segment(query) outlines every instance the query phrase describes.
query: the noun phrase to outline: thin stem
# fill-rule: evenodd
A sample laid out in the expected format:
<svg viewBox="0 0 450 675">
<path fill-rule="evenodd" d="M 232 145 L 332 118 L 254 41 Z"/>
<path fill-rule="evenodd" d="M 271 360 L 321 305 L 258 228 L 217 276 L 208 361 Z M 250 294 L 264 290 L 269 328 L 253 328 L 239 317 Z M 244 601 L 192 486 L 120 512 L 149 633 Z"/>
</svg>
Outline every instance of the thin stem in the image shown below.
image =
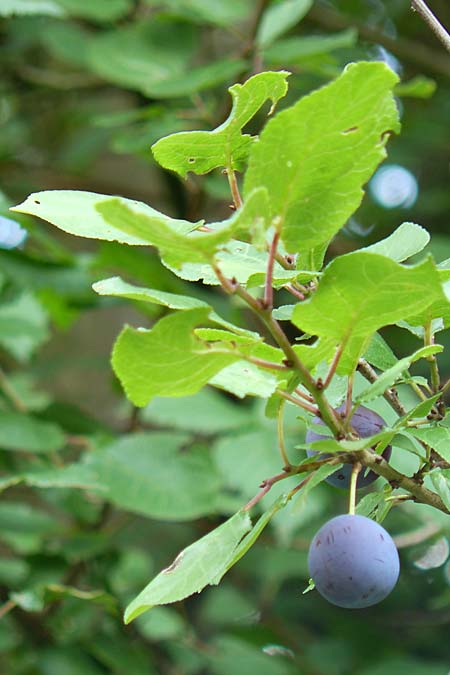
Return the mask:
<svg viewBox="0 0 450 675">
<path fill-rule="evenodd" d="M 303 401 L 298 399 L 292 395 L 285 391 L 277 388 L 276 393 L 286 400 L 291 402 L 294 404 L 315 415 L 317 415 L 319 411 L 318 408 L 314 407 Z"/>
<path fill-rule="evenodd" d="M 429 363 L 430 369 L 431 383 L 433 392 L 436 393 L 440 390 L 440 378 L 437 360 L 436 355 L 430 355 L 427 359 Z M 434 337 L 432 331 L 431 322 L 425 326 L 424 341 L 425 346 L 434 345 Z"/>
<path fill-rule="evenodd" d="M 427 400 L 428 397 L 426 395 L 420 388 L 417 384 L 417 383 L 412 380 L 411 380 L 407 382 L 409 385 L 421 400 Z"/>
<path fill-rule="evenodd" d="M 286 290 L 294 296 L 301 301 L 305 300 L 306 296 L 290 284 L 286 286 L 284 286 L 285 291 Z"/>
<path fill-rule="evenodd" d="M 231 168 L 227 168 L 225 171 L 227 175 L 230 188 L 233 199 L 233 202 L 236 209 L 240 208 L 242 205 L 242 200 L 239 189 L 237 181 L 235 171 Z"/>
<path fill-rule="evenodd" d="M 413 479 L 402 474 L 392 467 L 382 456 L 377 454 L 369 450 L 365 449 L 358 452 L 358 459 L 364 466 L 369 468 L 386 479 L 391 485 L 405 490 L 414 496 L 417 501 L 430 505 L 447 514 L 450 514 L 450 512 L 445 505 L 440 496 L 417 482 Z"/>
<path fill-rule="evenodd" d="M 256 365 L 260 367 L 274 370 L 283 371 L 287 371 L 292 369 L 286 365 L 268 361 L 257 357 L 249 356 L 244 356 L 243 354 L 243 358 Z"/>
<path fill-rule="evenodd" d="M 326 389 L 329 385 L 335 373 L 341 357 L 342 355 L 344 345 L 342 344 L 338 346 L 338 347 L 335 353 L 334 357 L 327 375 L 323 384 L 323 388 Z"/>
<path fill-rule="evenodd" d="M 5 372 L 0 367 L 0 387 L 5 395 L 9 400 L 13 406 L 18 412 L 25 413 L 27 412 L 27 406 L 21 399 L 10 382 Z"/>
<path fill-rule="evenodd" d="M 433 13 L 428 6 L 423 0 L 411 0 L 411 9 L 417 12 L 448 51 L 450 52 L 450 35 L 445 28 Z"/>
<path fill-rule="evenodd" d="M 443 74 L 448 78 L 450 74 L 450 63 L 446 55 L 437 49 L 431 48 L 423 42 L 403 38 L 398 35 L 392 37 L 378 29 L 355 20 L 354 16 L 347 16 L 321 3 L 315 3 L 307 15 L 307 20 L 315 22 L 330 31 L 337 31 L 345 29 L 351 26 L 357 29 L 361 39 L 381 45 L 397 56 L 402 60 L 417 64 L 422 68 Z"/>
<path fill-rule="evenodd" d="M 242 510 L 248 511 L 262 499 L 270 490 L 274 484 L 286 478 L 290 475 L 289 472 L 284 471 L 276 475 L 263 481 L 260 486 L 262 489 L 244 506 Z"/>
<path fill-rule="evenodd" d="M 313 476 L 315 472 L 313 472 L 308 476 L 304 479 L 295 487 L 287 494 L 286 501 L 288 501 L 310 481 Z"/>
<path fill-rule="evenodd" d="M 450 377 L 442 388 L 441 391 L 443 395 L 450 389 Z"/>
<path fill-rule="evenodd" d="M 285 468 L 290 468 L 291 464 L 288 458 L 286 449 L 284 433 L 284 412 L 285 400 L 283 400 L 279 407 L 277 420 L 277 424 L 278 442 L 281 455 Z"/>
<path fill-rule="evenodd" d="M 295 393 L 302 398 L 311 403 L 314 403 L 314 399 L 311 395 L 304 393 L 301 389 L 297 387 L 294 391 L 294 393 Z"/>
<path fill-rule="evenodd" d="M 355 462 L 352 468 L 351 479 L 350 483 L 349 496 L 349 507 L 348 511 L 349 515 L 355 515 L 356 501 L 356 495 L 357 481 L 359 473 L 362 467 L 359 462 Z"/>
<path fill-rule="evenodd" d="M 352 409 L 352 400 L 354 380 L 354 372 L 349 376 L 348 380 L 346 397 L 345 410 L 345 427 L 347 430 L 350 424 L 352 416 L 356 409 L 357 408 Z"/>
<path fill-rule="evenodd" d="M 296 270 L 296 265 L 295 256 L 288 254 L 284 256 L 281 253 L 277 252 L 275 257 L 277 262 L 286 270 Z"/>
<path fill-rule="evenodd" d="M 280 235 L 279 231 L 275 231 L 269 251 L 269 254 L 267 266 L 265 286 L 264 299 L 264 307 L 267 309 L 273 309 L 273 271 L 275 260 L 275 256 L 277 251 Z"/>
<path fill-rule="evenodd" d="M 267 328 L 275 341 L 285 354 L 288 364 L 297 371 L 301 383 L 311 394 L 314 398 L 320 411 L 320 415 L 324 422 L 337 438 L 343 437 L 343 428 L 342 421 L 331 406 L 322 390 L 322 386 L 318 385 L 309 371 L 298 356 L 282 328 L 272 315 L 272 311 L 264 308 L 261 303 L 250 294 L 238 283 L 234 280 L 230 280 L 225 277 L 217 264 L 213 262 L 212 267 L 224 290 L 230 294 L 235 293 L 252 308 Z"/>
<path fill-rule="evenodd" d="M 243 354 L 237 350 L 227 349 L 217 349 L 213 346 L 210 348 L 208 348 L 208 354 L 237 355 L 244 360 L 257 366 L 263 368 L 285 372 L 293 369 L 286 365 L 270 361 L 249 355 Z"/>
</svg>

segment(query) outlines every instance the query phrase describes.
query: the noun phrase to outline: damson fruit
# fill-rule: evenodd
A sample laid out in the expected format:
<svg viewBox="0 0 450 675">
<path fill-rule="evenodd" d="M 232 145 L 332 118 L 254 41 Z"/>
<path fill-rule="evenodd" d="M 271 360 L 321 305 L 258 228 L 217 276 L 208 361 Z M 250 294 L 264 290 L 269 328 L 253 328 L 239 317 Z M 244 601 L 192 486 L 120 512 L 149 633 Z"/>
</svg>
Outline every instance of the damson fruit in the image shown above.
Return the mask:
<svg viewBox="0 0 450 675">
<path fill-rule="evenodd" d="M 351 419 L 351 426 L 358 433 L 361 438 L 365 438 L 373 435 L 381 431 L 386 425 L 382 417 L 375 412 L 363 406 L 359 406 L 356 410 Z M 352 464 L 344 464 L 342 468 L 331 474 L 325 481 L 336 487 L 348 488 L 350 484 L 352 469 Z M 357 483 L 357 489 L 362 488 L 367 486 L 374 482 L 378 477 L 376 473 L 370 470 L 366 470 L 362 469 L 358 476 Z M 308 444 L 312 442 L 329 438 L 329 436 L 322 435 L 308 429 L 306 436 L 306 443 Z M 383 453 L 384 458 L 389 461 L 392 449 L 391 446 L 387 446 Z M 313 423 L 319 425 L 324 425 L 324 423 L 320 418 L 314 417 Z M 312 457 L 319 454 L 312 450 L 307 450 L 308 457 Z M 325 458 L 331 455 L 327 453 L 321 453 L 319 458 Z M 337 408 L 337 412 L 343 412 L 345 406 L 343 405 Z"/>
<path fill-rule="evenodd" d="M 310 574 L 319 593 L 331 603 L 344 608 L 365 608 L 382 601 L 393 589 L 398 579 L 400 566 L 398 552 L 390 534 L 375 521 L 360 515 L 340 515 L 330 520 L 317 532 L 310 545 L 308 560 Z"/>
</svg>

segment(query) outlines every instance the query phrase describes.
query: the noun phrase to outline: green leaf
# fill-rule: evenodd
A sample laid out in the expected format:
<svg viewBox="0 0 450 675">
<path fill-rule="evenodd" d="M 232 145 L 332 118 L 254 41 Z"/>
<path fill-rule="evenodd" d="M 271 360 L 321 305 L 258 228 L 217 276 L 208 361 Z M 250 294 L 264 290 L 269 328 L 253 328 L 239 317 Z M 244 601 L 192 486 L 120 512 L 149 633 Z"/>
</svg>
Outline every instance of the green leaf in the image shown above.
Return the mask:
<svg viewBox="0 0 450 675">
<path fill-rule="evenodd" d="M 209 380 L 209 384 L 230 393 L 239 398 L 243 398 L 247 396 L 255 396 L 263 398 L 269 398 L 277 388 L 278 380 L 274 374 L 266 370 L 261 369 L 245 360 L 239 360 L 226 367 Z"/>
<path fill-rule="evenodd" d="M 161 319 L 151 330 L 135 329 L 126 326 L 116 341 L 112 356 L 112 364 L 115 372 L 122 384 L 129 399 L 137 406 L 143 406 L 156 396 L 184 396 L 196 393 L 217 373 L 237 359 L 234 355 L 212 354 L 199 354 L 195 351 L 202 347 L 202 342 L 195 337 L 193 331 L 200 323 L 208 321 L 209 310 L 199 308 L 174 314 Z"/>
<path fill-rule="evenodd" d="M 357 30 L 350 28 L 343 31 L 328 35 L 315 35 L 300 37 L 289 37 L 278 41 L 264 50 L 264 60 L 266 63 L 285 66 L 291 64 L 297 64 L 304 65 L 305 59 L 322 55 L 327 54 L 335 49 L 346 48 L 354 46 L 358 37 Z"/>
<path fill-rule="evenodd" d="M 446 328 L 450 327 L 450 282 L 448 279 L 448 271 L 447 267 L 448 263 L 445 262 L 446 267 L 441 268 L 442 264 L 438 265 L 438 272 L 441 280 L 443 291 L 441 297 L 431 304 L 420 313 L 415 312 L 413 316 L 404 317 L 408 320 L 399 324 L 415 334 L 423 335 L 423 326 L 431 325 L 433 334 Z M 422 329 L 414 330 L 414 327 L 422 327 Z"/>
<path fill-rule="evenodd" d="M 431 259 L 426 260 L 418 266 L 405 267 L 383 256 L 376 254 L 360 251 L 335 258 L 325 270 L 317 290 L 311 299 L 296 306 L 294 310 L 292 320 L 295 325 L 307 333 L 335 339 L 336 344 L 342 344 L 344 349 L 338 372 L 350 372 L 354 367 L 368 340 L 375 331 L 382 327 L 404 318 L 410 313 L 423 310 L 443 294 L 438 273 Z"/>
<path fill-rule="evenodd" d="M 222 249 L 217 252 L 215 259 L 223 274 L 228 278 L 235 278 L 241 285 L 246 285 L 249 279 L 257 274 L 261 275 L 259 281 L 265 276 L 267 268 L 267 253 L 259 250 L 253 245 L 245 242 L 231 240 Z M 209 264 L 203 264 L 185 263 L 178 269 L 163 258 L 164 264 L 182 279 L 192 281 L 202 280 L 205 285 L 219 285 L 219 280 Z M 278 280 L 285 278 L 285 284 L 292 279 L 292 271 L 284 269 L 275 261 L 274 270 L 274 277 Z"/>
<path fill-rule="evenodd" d="M 199 23 L 209 23 L 221 26 L 228 26 L 246 19 L 251 9 L 253 0 L 226 0 L 228 1 L 218 0 L 145 0 L 146 4 L 152 6 L 159 6 L 163 5 L 167 10 L 172 11 L 175 16 Z"/>
<path fill-rule="evenodd" d="M 141 20 L 97 34 L 89 42 L 87 54 L 88 62 L 92 71 L 106 80 L 122 87 L 139 91 L 145 96 L 154 97 L 153 89 L 156 85 L 156 95 L 161 95 L 160 87 L 165 83 L 170 84 L 172 79 L 179 80 L 180 76 L 188 73 L 188 67 L 195 51 L 196 33 L 193 27 L 184 22 L 167 21 L 160 17 L 155 16 L 148 20 Z"/>
<path fill-rule="evenodd" d="M 277 438 L 276 429 L 271 428 L 267 429 L 256 429 L 252 431 L 245 430 L 241 433 L 218 439 L 211 449 L 215 463 L 219 470 L 225 487 L 231 492 L 238 495 L 240 502 L 244 503 L 253 497 L 258 490 L 260 483 L 269 476 L 274 475 L 280 471 L 280 457 L 277 445 Z M 284 485 L 292 479 L 288 478 L 271 489 L 270 495 L 262 499 L 263 508 L 282 492 L 286 489 Z"/>
<path fill-rule="evenodd" d="M 246 69 L 247 64 L 245 60 L 236 58 L 216 61 L 206 65 L 193 68 L 169 79 L 146 85 L 146 92 L 153 98 L 159 98 L 164 99 L 191 96 L 204 90 L 209 89 L 219 84 L 228 83 L 237 77 L 242 71 Z"/>
<path fill-rule="evenodd" d="M 213 131 L 202 131 L 182 132 L 165 137 L 152 146 L 153 154 L 157 162 L 165 168 L 176 172 L 185 177 L 189 171 L 199 174 L 208 173 L 215 168 L 240 169 L 248 155 L 249 149 L 254 140 L 250 135 L 241 133 L 242 129 L 254 116 L 267 100 L 272 100 L 272 107 L 286 94 L 288 73 L 284 71 L 260 73 L 252 77 L 243 84 L 235 84 L 229 89 L 233 102 L 231 113 L 225 122 Z"/>
<path fill-rule="evenodd" d="M 410 434 L 424 442 L 431 447 L 446 461 L 450 463 L 450 430 L 448 427 L 435 425 L 437 426 L 424 427 L 415 429 L 416 428 L 411 428 L 408 430 Z"/>
<path fill-rule="evenodd" d="M 356 506 L 356 513 L 363 516 L 368 517 L 372 517 L 374 513 L 378 508 L 385 500 L 386 495 L 385 495 L 384 491 L 375 491 L 377 492 L 372 492 L 366 495 L 361 499 L 358 502 Z"/>
<path fill-rule="evenodd" d="M 179 553 L 173 563 L 152 580 L 148 586 L 129 604 L 125 612 L 125 623 L 129 623 L 145 611 L 156 605 L 167 604 L 181 600 L 200 591 L 209 584 L 217 585 L 228 568 L 228 563 L 232 558 L 241 539 L 251 529 L 251 521 L 248 513 L 240 511 L 224 523 Z"/>
<path fill-rule="evenodd" d="M 374 447 L 379 443 L 382 443 L 385 447 L 396 434 L 396 429 L 385 429 L 372 436 L 355 440 L 343 440 L 339 441 L 333 438 L 315 441 L 309 444 L 313 451 L 330 453 L 343 452 L 357 452 L 364 449 Z"/>
<path fill-rule="evenodd" d="M 45 422 L 27 415 L 16 412 L 8 412 L 0 410 L 0 447 L 6 450 L 20 450 L 38 453 L 49 453 L 58 450 L 65 444 L 65 438 L 63 432 L 57 425 L 49 422 Z"/>
<path fill-rule="evenodd" d="M 87 2 L 84 0 L 55 0 L 68 15 L 79 18 L 101 22 L 114 21 L 123 17 L 131 9 L 132 5 L 131 0 L 91 0 Z"/>
<path fill-rule="evenodd" d="M 173 219 L 140 202 L 123 198 L 115 198 L 95 193 L 64 190 L 57 190 L 31 194 L 23 203 L 10 210 L 37 216 L 51 223 L 64 231 L 78 236 L 109 241 L 115 241 L 132 245 L 149 245 L 148 233 L 135 228 L 128 223 L 122 225 L 119 221 L 118 227 L 113 227 L 96 207 L 108 201 L 121 208 L 120 213 L 133 210 L 133 214 L 139 214 L 143 217 L 148 216 L 145 220 L 146 225 L 150 224 L 157 228 L 171 231 L 174 236 L 192 231 L 197 226 L 186 221 Z"/>
<path fill-rule="evenodd" d="M 450 470 L 445 470 L 435 469 L 429 474 L 435 488 L 445 505 L 450 512 Z"/>
<path fill-rule="evenodd" d="M 92 287 L 94 291 L 101 295 L 127 298 L 132 300 L 148 302 L 167 307 L 171 309 L 180 310 L 187 310 L 201 307 L 206 308 L 210 307 L 206 303 L 196 298 L 157 290 L 139 287 L 129 283 L 116 276 L 96 282 Z"/>
<path fill-rule="evenodd" d="M 390 132 L 399 130 L 398 115 L 392 91 L 398 78 L 385 64 L 378 62 L 349 64 L 341 76 L 331 83 L 303 98 L 292 107 L 278 114 L 268 122 L 257 144 L 252 145 L 244 185 L 244 195 L 249 194 L 254 188 L 264 186 L 270 191 L 272 203 L 271 217 L 278 220 L 282 231 L 282 239 L 289 252 L 304 251 L 329 241 L 358 207 L 364 194 L 362 187 L 385 156 L 385 145 Z"/>
<path fill-rule="evenodd" d="M 164 263 L 170 267 L 181 268 L 185 263 L 194 262 L 210 263 L 220 246 L 226 244 L 232 237 L 237 236 L 246 238 L 256 231 L 267 229 L 266 215 L 268 206 L 267 193 L 265 189 L 258 189 L 251 194 L 240 209 L 228 220 L 218 224 L 209 226 L 215 231 L 206 233 L 199 231 L 188 233 L 196 227 L 191 224 L 189 230 L 185 232 L 175 231 L 169 219 L 164 220 L 154 218 L 130 208 L 120 199 L 114 198 L 97 205 L 97 209 L 107 222 L 115 228 L 146 239 L 148 244 L 158 247 Z"/>
<path fill-rule="evenodd" d="M 140 419 L 154 425 L 194 432 L 202 435 L 224 433 L 246 428 L 251 424 L 251 411 L 231 401 L 225 396 L 211 388 L 207 387 L 201 390 L 196 394 L 182 399 L 160 398 L 153 399 L 150 405 L 142 410 Z"/>
<path fill-rule="evenodd" d="M 212 644 L 212 648 L 208 656 L 208 672 L 217 675 L 228 675 L 234 671 L 236 664 L 240 664 L 241 672 L 246 675 L 250 673 L 258 673 L 258 675 L 295 675 L 300 672 L 295 662 L 291 661 L 293 652 L 284 647 L 268 645 L 262 648 L 257 644 L 232 634 L 222 634 L 215 638 Z M 270 649 L 279 650 L 274 654 L 269 656 Z M 290 658 L 285 658 L 288 653 Z"/>
<path fill-rule="evenodd" d="M 293 509 L 297 509 L 303 505 L 308 495 L 316 486 L 325 481 L 328 476 L 341 469 L 343 465 L 339 464 L 331 465 L 325 464 L 314 471 L 311 477 L 298 494 L 298 497 Z"/>
<path fill-rule="evenodd" d="M 411 355 L 400 360 L 393 366 L 379 375 L 378 379 L 361 392 L 356 398 L 354 402 L 365 402 L 373 400 L 381 395 L 396 382 L 409 367 L 418 360 L 443 351 L 442 345 L 431 345 L 419 349 Z"/>
<path fill-rule="evenodd" d="M 227 571 L 239 561 L 244 556 L 259 537 L 265 528 L 276 514 L 280 510 L 286 506 L 287 502 L 286 495 L 282 494 L 271 505 L 259 518 L 251 530 L 242 540 L 237 547 L 232 557 L 229 561 L 227 567 Z"/>
<path fill-rule="evenodd" d="M 203 448 L 196 446 L 185 449 L 191 438 L 185 434 L 170 432 L 155 432 L 153 433 L 136 433 L 122 438 L 86 456 L 85 465 L 102 486 L 105 498 L 123 509 L 154 518 L 181 521 L 190 520 L 217 512 L 219 501 L 220 476 L 209 454 Z"/>
<path fill-rule="evenodd" d="M 45 15 L 63 17 L 65 13 L 56 0 L 2 0 L 0 8 L 0 16 L 5 17 L 27 15 Z"/>
<path fill-rule="evenodd" d="M 388 257 L 397 262 L 401 262 L 409 258 L 423 250 L 430 240 L 430 235 L 425 229 L 418 225 L 410 222 L 405 222 L 396 229 L 391 235 L 386 238 L 360 250 L 379 254 Z"/>
<path fill-rule="evenodd" d="M 0 478 L 0 491 L 19 484 L 23 484 L 29 486 L 44 489 L 52 488 L 65 489 L 79 489 L 97 491 L 103 492 L 106 489 L 100 477 L 93 475 L 91 470 L 81 463 L 73 463 L 60 468 L 46 468 L 38 467 L 19 474 L 5 475 Z"/>
<path fill-rule="evenodd" d="M 384 371 L 394 366 L 397 362 L 397 358 L 390 347 L 379 333 L 375 333 L 372 337 L 370 342 L 364 354 L 364 358 L 372 365 Z"/>
<path fill-rule="evenodd" d="M 439 399 L 442 395 L 440 393 L 430 397 L 426 400 L 419 403 L 410 410 L 407 414 L 400 418 L 399 423 L 403 424 L 409 420 L 413 418 L 421 418 L 427 416 L 430 412 L 434 405 Z"/>
<path fill-rule="evenodd" d="M 29 293 L 25 292 L 9 302 L 0 306 L 0 344 L 19 361 L 24 362 L 28 361 L 35 352 L 49 337 L 48 324 L 48 318 L 40 303 Z"/>
<path fill-rule="evenodd" d="M 437 86 L 436 81 L 423 75 L 418 75 L 407 81 L 398 84 L 395 89 L 395 95 L 403 97 L 409 97 L 423 99 L 428 99 L 435 93 Z"/>
<path fill-rule="evenodd" d="M 114 277 L 94 283 L 92 287 L 99 295 L 103 295 L 121 297 L 143 302 L 148 302 L 178 310 L 187 310 L 197 308 L 207 308 L 211 309 L 208 304 L 194 297 L 135 286 L 124 281 L 119 277 Z M 209 315 L 210 320 L 238 334 L 247 336 L 257 338 L 258 334 L 236 326 L 223 319 L 215 312 L 211 310 Z"/>
<path fill-rule="evenodd" d="M 256 39 L 257 44 L 261 47 L 266 47 L 272 43 L 278 37 L 297 24 L 307 13 L 313 4 L 313 0 L 283 0 L 280 2 L 271 4 L 264 13 L 258 28 Z"/>
<path fill-rule="evenodd" d="M 295 307 L 295 303 L 291 305 L 283 305 L 278 307 L 273 310 L 272 314 L 274 318 L 280 321 L 290 321 Z"/>
</svg>

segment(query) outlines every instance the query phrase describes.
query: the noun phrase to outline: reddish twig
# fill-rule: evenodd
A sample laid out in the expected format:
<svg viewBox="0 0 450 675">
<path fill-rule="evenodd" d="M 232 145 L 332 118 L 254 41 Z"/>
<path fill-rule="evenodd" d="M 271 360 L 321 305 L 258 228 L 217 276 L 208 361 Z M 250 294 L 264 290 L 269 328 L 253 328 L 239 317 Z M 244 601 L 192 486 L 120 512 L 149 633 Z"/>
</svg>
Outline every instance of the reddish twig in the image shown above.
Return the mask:
<svg viewBox="0 0 450 675">
<path fill-rule="evenodd" d="M 285 291 L 286 290 L 294 296 L 301 301 L 305 300 L 306 296 L 290 284 L 285 286 L 284 285 Z"/>
<path fill-rule="evenodd" d="M 343 352 L 344 344 L 341 344 L 337 349 L 332 362 L 330 368 L 323 384 L 323 389 L 326 389 L 329 385 L 335 373 L 341 357 Z"/>
<path fill-rule="evenodd" d="M 228 168 L 224 171 L 227 175 L 230 188 L 233 199 L 233 202 L 236 209 L 240 208 L 243 202 L 241 197 L 235 173 L 233 169 Z"/>
<path fill-rule="evenodd" d="M 276 392 L 283 398 L 291 402 L 305 410 L 315 415 L 318 415 L 319 411 L 317 407 L 312 406 L 305 402 L 295 397 L 287 392 L 283 390 L 277 389 Z"/>
<path fill-rule="evenodd" d="M 267 494 L 274 484 L 288 477 L 290 472 L 284 471 L 270 478 L 264 480 L 260 485 L 261 489 L 243 508 L 244 511 L 248 511 L 255 505 Z"/>
<path fill-rule="evenodd" d="M 269 256 L 267 266 L 265 287 L 264 298 L 264 307 L 267 309 L 271 309 L 273 306 L 273 272 L 276 254 L 280 237 L 280 233 L 277 231 L 275 231 L 269 251 Z"/>
</svg>

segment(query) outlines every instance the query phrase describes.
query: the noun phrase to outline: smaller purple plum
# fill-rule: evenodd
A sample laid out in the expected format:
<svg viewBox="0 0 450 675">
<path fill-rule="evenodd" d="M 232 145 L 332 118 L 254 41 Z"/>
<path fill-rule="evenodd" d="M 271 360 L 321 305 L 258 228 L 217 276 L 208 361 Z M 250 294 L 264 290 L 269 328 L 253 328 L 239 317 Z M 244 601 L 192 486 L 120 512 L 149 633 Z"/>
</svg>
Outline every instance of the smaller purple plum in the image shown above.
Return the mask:
<svg viewBox="0 0 450 675">
<path fill-rule="evenodd" d="M 382 417 L 372 410 L 361 405 L 356 410 L 351 419 L 351 425 L 361 438 L 366 438 L 380 432 L 386 425 Z M 352 469 L 352 464 L 344 464 L 342 468 L 333 473 L 327 477 L 326 481 L 335 487 L 344 488 L 348 488 L 350 485 Z M 370 470 L 369 471 L 362 469 L 358 476 L 356 488 L 358 489 L 366 487 L 375 481 L 379 477 L 376 473 Z M 329 436 L 319 434 L 309 429 L 306 434 L 306 443 L 308 444 L 314 441 L 329 439 Z M 385 449 L 382 455 L 386 461 L 389 461 L 392 452 L 392 448 L 389 444 Z M 314 424 L 324 426 L 324 422 L 320 418 L 316 417 L 312 420 Z M 317 451 L 311 450 L 307 450 L 307 456 L 312 457 L 318 455 Z M 320 458 L 326 458 L 331 455 L 328 453 L 320 453 Z M 336 409 L 339 412 L 343 412 L 345 407 L 344 404 Z"/>
<path fill-rule="evenodd" d="M 398 552 L 393 540 L 387 531 L 376 522 L 363 516 L 346 514 L 335 517 L 322 526 L 311 542 L 308 557 L 309 572 L 318 592 L 331 603 L 340 607 L 356 609 L 368 607 L 378 603 L 388 596 L 397 583 L 400 567 Z"/>
</svg>

